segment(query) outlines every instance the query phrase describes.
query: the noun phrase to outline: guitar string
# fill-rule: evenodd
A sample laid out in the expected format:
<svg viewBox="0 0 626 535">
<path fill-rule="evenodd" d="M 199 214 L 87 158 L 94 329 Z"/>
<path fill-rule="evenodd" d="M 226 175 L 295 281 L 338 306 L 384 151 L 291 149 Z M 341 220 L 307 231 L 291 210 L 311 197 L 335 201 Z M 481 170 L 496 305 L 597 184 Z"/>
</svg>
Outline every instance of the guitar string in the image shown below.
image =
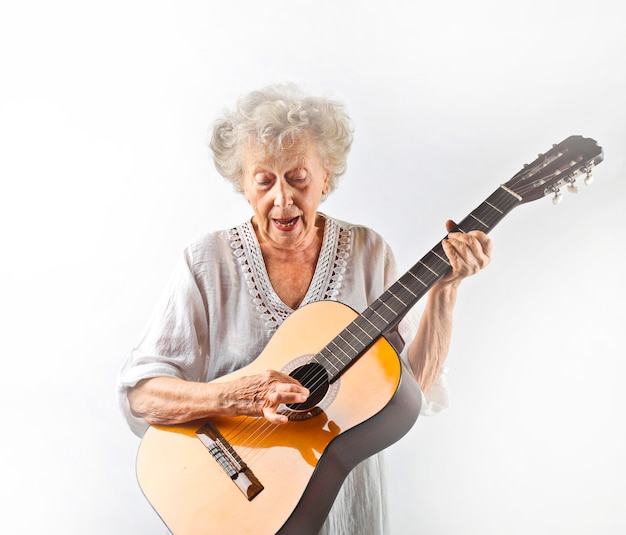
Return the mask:
<svg viewBox="0 0 626 535">
<path fill-rule="evenodd" d="M 245 457 L 246 462 L 251 462 L 263 455 L 264 451 L 261 447 L 263 440 L 266 440 L 272 433 L 276 429 L 272 430 L 269 427 L 277 427 L 277 425 L 271 423 L 262 417 L 244 417 L 244 421 L 248 421 L 247 425 L 244 426 L 244 429 L 254 428 L 245 437 L 245 439 L 241 442 L 242 447 L 246 448 L 245 452 L 240 453 L 240 456 Z M 267 432 L 268 428 L 271 430 Z"/>
<path fill-rule="evenodd" d="M 233 428 L 230 432 L 224 434 L 224 438 L 231 443 L 236 443 L 239 441 L 238 448 L 238 452 L 241 458 L 248 462 L 252 461 L 264 453 L 264 449 L 260 447 L 263 440 L 265 440 L 275 431 L 278 426 L 277 424 L 273 424 L 261 416 L 257 417 L 253 416 L 243 416 L 238 425 Z M 242 441 L 238 438 L 245 433 Z"/>
</svg>

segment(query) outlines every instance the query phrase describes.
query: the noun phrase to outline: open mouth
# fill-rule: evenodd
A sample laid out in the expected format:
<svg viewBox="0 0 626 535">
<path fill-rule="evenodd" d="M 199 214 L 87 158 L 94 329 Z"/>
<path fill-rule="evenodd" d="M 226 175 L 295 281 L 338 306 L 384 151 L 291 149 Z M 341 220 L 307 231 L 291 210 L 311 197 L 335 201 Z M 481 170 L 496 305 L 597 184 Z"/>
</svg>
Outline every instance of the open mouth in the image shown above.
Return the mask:
<svg viewBox="0 0 626 535">
<path fill-rule="evenodd" d="M 293 218 L 289 218 L 273 219 L 273 221 L 276 227 L 283 230 L 288 230 L 294 227 L 299 220 L 299 216 Z"/>
</svg>

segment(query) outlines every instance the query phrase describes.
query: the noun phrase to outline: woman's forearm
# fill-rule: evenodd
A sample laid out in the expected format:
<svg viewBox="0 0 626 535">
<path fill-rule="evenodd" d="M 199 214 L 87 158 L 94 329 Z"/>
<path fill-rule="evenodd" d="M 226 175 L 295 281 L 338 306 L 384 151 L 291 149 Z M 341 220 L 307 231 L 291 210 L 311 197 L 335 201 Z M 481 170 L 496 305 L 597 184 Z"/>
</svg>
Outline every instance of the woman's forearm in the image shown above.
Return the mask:
<svg viewBox="0 0 626 535">
<path fill-rule="evenodd" d="M 222 385 L 218 384 L 192 382 L 172 377 L 154 377 L 140 382 L 128 391 L 128 397 L 131 409 L 134 414 L 145 419 L 149 424 L 166 425 L 182 423 L 214 415 L 228 413 L 228 402 Z"/>
<path fill-rule="evenodd" d="M 436 284 L 429 292 L 426 306 L 416 335 L 409 347 L 408 358 L 415 377 L 424 393 L 428 392 L 439 375 L 449 350 L 452 331 L 452 321 L 453 311 L 456 300 L 457 284 Z"/>
</svg>

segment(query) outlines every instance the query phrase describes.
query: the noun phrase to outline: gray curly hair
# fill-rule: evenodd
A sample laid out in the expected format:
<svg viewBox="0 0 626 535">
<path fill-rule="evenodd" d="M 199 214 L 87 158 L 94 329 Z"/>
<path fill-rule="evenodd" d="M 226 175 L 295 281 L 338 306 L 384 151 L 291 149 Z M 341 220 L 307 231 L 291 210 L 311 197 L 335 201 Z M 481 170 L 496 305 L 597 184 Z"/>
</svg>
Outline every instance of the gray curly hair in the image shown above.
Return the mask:
<svg viewBox="0 0 626 535">
<path fill-rule="evenodd" d="M 331 165 L 331 176 L 329 182 L 329 193 L 337 187 L 339 178 L 345 173 L 347 166 L 347 157 L 351 146 L 353 129 L 351 120 L 342 104 L 326 98 L 307 96 L 294 84 L 277 84 L 249 93 L 238 100 L 234 111 L 226 110 L 214 124 L 210 147 L 215 165 L 219 173 L 232 183 L 237 192 L 243 193 L 243 155 L 245 148 L 253 146 L 259 147 L 271 155 L 275 155 L 284 148 L 291 145 L 304 135 L 315 143 L 318 153 L 323 162 Z"/>
</svg>

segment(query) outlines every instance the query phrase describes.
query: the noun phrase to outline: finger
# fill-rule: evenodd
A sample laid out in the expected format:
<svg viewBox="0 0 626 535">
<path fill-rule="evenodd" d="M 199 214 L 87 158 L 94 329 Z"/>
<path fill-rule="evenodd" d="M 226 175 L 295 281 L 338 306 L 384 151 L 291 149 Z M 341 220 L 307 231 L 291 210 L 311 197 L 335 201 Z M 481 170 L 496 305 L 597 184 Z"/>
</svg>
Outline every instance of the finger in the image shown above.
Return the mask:
<svg viewBox="0 0 626 535">
<path fill-rule="evenodd" d="M 493 244 L 491 239 L 485 233 L 476 231 L 470 234 L 474 235 L 481 245 L 483 251 L 486 256 L 490 257 L 491 255 Z"/>
<path fill-rule="evenodd" d="M 477 231 L 469 232 L 471 239 L 470 244 L 471 251 L 478 265 L 481 269 L 485 267 L 490 263 L 491 257 L 492 243 L 490 238 L 483 232 Z"/>
<path fill-rule="evenodd" d="M 447 257 L 453 272 L 455 273 L 459 271 L 460 263 L 460 256 L 456 246 L 448 240 L 444 240 L 442 243 L 442 246 Z"/>
<path fill-rule="evenodd" d="M 455 249 L 459 255 L 468 259 L 472 256 L 482 261 L 486 257 L 490 257 L 491 247 L 491 241 L 484 232 L 473 231 L 467 234 L 459 233 L 451 233 L 446 241 L 448 241 Z"/>
<path fill-rule="evenodd" d="M 454 231 L 457 227 L 458 226 L 457 223 L 452 220 L 447 220 L 446 223 L 446 229 L 448 233 L 450 233 Z"/>
<path fill-rule="evenodd" d="M 308 397 L 310 394 L 309 390 L 298 382 L 294 383 L 275 383 L 275 391 L 284 394 L 293 394 L 301 396 Z"/>
<path fill-rule="evenodd" d="M 308 395 L 308 391 L 298 380 L 291 376 L 287 374 L 273 370 L 269 370 L 265 372 L 267 377 L 267 381 L 275 383 L 277 385 L 283 385 L 293 387 L 297 389 L 294 391 L 300 391 Z"/>
<path fill-rule="evenodd" d="M 458 237 L 455 233 L 454 237 L 444 241 L 442 245 L 447 256 L 454 273 L 463 276 L 467 276 L 475 273 L 484 267 L 489 263 L 489 256 L 486 255 L 480 242 L 474 237 L 462 234 Z"/>
<path fill-rule="evenodd" d="M 285 392 L 275 391 L 269 394 L 265 405 L 263 406 L 262 411 L 263 416 L 271 423 L 281 425 L 287 423 L 288 419 L 286 415 L 278 413 L 277 410 L 282 404 L 303 403 L 307 400 L 309 394 L 305 394 L 299 391 L 295 392 L 289 391 Z M 291 385 L 281 385 L 279 386 L 287 387 Z"/>
<path fill-rule="evenodd" d="M 288 418 L 286 415 L 277 413 L 273 407 L 265 407 L 263 410 L 263 415 L 266 420 L 273 424 L 279 425 L 283 425 L 288 422 Z"/>
<path fill-rule="evenodd" d="M 267 395 L 267 401 L 269 405 L 276 407 L 282 403 L 286 404 L 295 403 L 302 403 L 306 401 L 309 395 L 306 389 L 291 390 L 288 388 L 292 385 L 276 385 L 275 389 Z"/>
</svg>

